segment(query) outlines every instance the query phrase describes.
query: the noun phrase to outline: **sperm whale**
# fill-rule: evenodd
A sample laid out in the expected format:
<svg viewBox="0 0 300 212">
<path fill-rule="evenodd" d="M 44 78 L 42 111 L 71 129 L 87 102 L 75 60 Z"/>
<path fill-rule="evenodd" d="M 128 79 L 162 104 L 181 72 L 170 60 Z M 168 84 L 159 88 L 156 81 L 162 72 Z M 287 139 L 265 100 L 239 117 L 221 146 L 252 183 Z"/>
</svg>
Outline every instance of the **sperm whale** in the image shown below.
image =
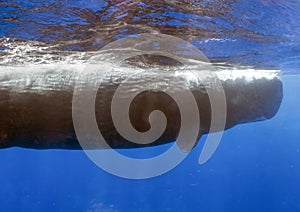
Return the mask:
<svg viewBox="0 0 300 212">
<path fill-rule="evenodd" d="M 95 108 L 95 116 L 98 127 L 110 148 L 133 148 L 158 145 L 175 141 L 181 126 L 181 114 L 177 103 L 163 90 L 152 89 L 141 92 L 132 101 L 129 108 L 128 116 L 134 129 L 141 132 L 146 132 L 152 127 L 149 123 L 149 116 L 152 111 L 158 110 L 164 113 L 167 123 L 166 127 L 162 134 L 154 141 L 146 144 L 133 142 L 128 140 L 118 132 L 113 121 L 111 107 L 114 95 L 121 82 L 130 75 L 132 79 L 127 82 L 132 92 L 150 82 L 155 85 L 168 86 L 174 86 L 174 92 L 180 95 L 181 89 L 175 82 L 174 78 L 180 78 L 184 85 L 188 87 L 194 97 L 197 107 L 197 112 L 200 118 L 199 136 L 209 132 L 212 117 L 210 100 L 206 89 L 216 90 L 222 89 L 225 95 L 226 103 L 226 120 L 224 129 L 216 129 L 215 131 L 231 128 L 239 124 L 269 119 L 276 114 L 280 106 L 282 98 L 282 84 L 278 76 L 278 72 L 269 70 L 258 70 L 247 67 L 238 67 L 222 65 L 216 66 L 217 72 L 212 76 L 199 71 L 198 75 L 207 76 L 200 81 L 187 71 L 188 67 L 174 69 L 148 68 L 143 75 L 136 75 L 130 65 L 117 68 L 104 77 L 102 71 L 82 71 L 82 65 L 70 64 L 66 65 L 56 64 L 45 64 L 43 65 L 1 66 L 0 70 L 0 148 L 19 147 L 38 149 L 83 149 L 78 141 L 74 127 L 72 112 L 74 95 L 74 89 L 82 84 L 94 85 L 101 78 L 94 102 Z M 213 82 L 217 79 L 221 82 L 222 88 L 215 87 Z M 77 108 L 77 113 L 85 114 L 85 108 Z M 197 73 L 197 65 L 190 69 Z M 194 126 L 184 126 L 188 129 Z"/>
</svg>

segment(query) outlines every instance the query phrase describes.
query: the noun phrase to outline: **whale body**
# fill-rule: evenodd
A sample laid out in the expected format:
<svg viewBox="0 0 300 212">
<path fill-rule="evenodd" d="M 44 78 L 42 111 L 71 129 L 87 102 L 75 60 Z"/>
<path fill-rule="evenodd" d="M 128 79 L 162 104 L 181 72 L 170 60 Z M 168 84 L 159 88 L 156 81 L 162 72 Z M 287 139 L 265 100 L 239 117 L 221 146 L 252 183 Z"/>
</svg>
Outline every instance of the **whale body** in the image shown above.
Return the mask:
<svg viewBox="0 0 300 212">
<path fill-rule="evenodd" d="M 130 75 L 131 68 L 117 70 L 104 77 L 102 72 L 82 71 L 80 65 L 45 64 L 41 65 L 1 66 L 0 70 L 0 148 L 19 147 L 38 149 L 82 149 L 75 132 L 72 114 L 72 101 L 74 97 L 74 90 L 77 85 L 88 83 L 92 84 L 102 77 L 102 80 L 95 99 L 95 115 L 99 130 L 111 148 L 133 148 L 158 145 L 175 141 L 181 126 L 181 120 L 180 111 L 176 102 L 162 90 L 146 90 L 138 94 L 130 104 L 129 117 L 132 125 L 137 131 L 144 132 L 150 129 L 149 114 L 156 109 L 163 112 L 167 121 L 166 129 L 160 137 L 151 143 L 143 144 L 131 142 L 118 133 L 114 125 L 111 112 L 111 104 L 115 91 L 123 80 Z M 193 77 L 184 69 L 169 70 L 165 71 L 161 68 L 148 68 L 143 77 L 133 76 L 133 80 L 129 83 L 133 90 L 146 83 L 146 78 L 155 83 L 164 83 L 171 87 L 174 78 L 180 78 L 191 91 L 196 101 L 200 118 L 199 136 L 209 132 L 211 121 L 211 109 L 210 100 L 207 94 L 207 88 L 218 91 L 219 87 L 214 87 L 214 79 L 217 78 L 221 83 L 226 97 L 226 116 L 225 129 L 229 129 L 239 124 L 270 119 L 276 114 L 280 106 L 283 94 L 281 82 L 276 71 L 254 69 L 220 65 L 213 77 L 204 78 L 201 82 Z M 197 67 L 193 67 L 193 71 L 197 72 Z M 81 107 L 81 113 L 86 112 Z M 181 88 L 175 88 L 179 92 Z"/>
</svg>

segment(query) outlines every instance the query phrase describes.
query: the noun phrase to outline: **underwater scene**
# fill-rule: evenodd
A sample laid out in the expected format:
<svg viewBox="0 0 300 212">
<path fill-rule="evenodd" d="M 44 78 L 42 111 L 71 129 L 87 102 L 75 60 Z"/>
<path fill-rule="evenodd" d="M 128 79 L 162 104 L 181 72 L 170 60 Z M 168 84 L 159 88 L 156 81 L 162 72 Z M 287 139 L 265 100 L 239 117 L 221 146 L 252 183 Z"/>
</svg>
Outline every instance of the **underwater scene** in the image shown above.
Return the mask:
<svg viewBox="0 0 300 212">
<path fill-rule="evenodd" d="M 141 211 L 199 211 L 203 212 L 236 211 L 270 211 L 279 212 L 300 211 L 300 0 L 290 0 L 93 0 L 0 0 L 0 201 L 1 211 L 67 211 L 106 212 Z"/>
</svg>

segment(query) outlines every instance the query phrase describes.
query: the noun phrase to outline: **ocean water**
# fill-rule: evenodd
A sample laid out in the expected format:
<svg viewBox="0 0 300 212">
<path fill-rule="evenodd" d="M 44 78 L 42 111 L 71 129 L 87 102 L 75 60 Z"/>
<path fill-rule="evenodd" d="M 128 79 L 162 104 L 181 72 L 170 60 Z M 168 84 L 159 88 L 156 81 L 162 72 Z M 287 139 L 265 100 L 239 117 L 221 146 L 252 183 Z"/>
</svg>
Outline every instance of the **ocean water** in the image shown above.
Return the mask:
<svg viewBox="0 0 300 212">
<path fill-rule="evenodd" d="M 13 148 L 0 150 L 0 211 L 173 211 L 300 211 L 300 130 L 299 85 L 300 75 L 300 2 L 296 0 L 287 1 L 283 0 L 223 1 L 219 0 L 187 1 L 171 0 L 147 1 L 99 1 L 95 0 L 79 1 L 61 1 L 51 0 L 12 1 L 0 1 L 0 70 L 7 66 L 58 62 L 65 63 L 84 61 L 86 56 L 102 48 L 105 44 L 124 37 L 140 33 L 162 33 L 172 35 L 188 41 L 201 50 L 211 61 L 238 65 L 245 65 L 261 69 L 272 69 L 281 70 L 279 75 L 283 85 L 283 99 L 279 110 L 275 117 L 269 120 L 239 125 L 224 132 L 220 145 L 214 155 L 207 163 L 200 165 L 198 159 L 203 146 L 204 136 L 183 162 L 167 173 L 154 178 L 139 180 L 121 178 L 110 174 L 97 167 L 81 150 L 40 150 Z M 170 144 L 146 149 L 152 154 L 159 153 L 170 146 Z M 140 149 L 123 150 L 124 154 L 139 154 Z"/>
</svg>

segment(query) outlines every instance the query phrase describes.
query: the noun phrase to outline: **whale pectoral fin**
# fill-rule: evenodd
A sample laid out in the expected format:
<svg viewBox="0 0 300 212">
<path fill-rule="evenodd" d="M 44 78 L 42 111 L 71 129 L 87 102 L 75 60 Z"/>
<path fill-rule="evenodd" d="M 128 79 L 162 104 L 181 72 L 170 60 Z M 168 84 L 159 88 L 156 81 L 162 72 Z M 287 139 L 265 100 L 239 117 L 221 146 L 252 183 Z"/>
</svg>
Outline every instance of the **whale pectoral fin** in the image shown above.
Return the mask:
<svg viewBox="0 0 300 212">
<path fill-rule="evenodd" d="M 196 141 L 193 139 L 188 140 L 190 141 L 181 142 L 177 142 L 177 144 L 181 151 L 185 153 L 188 153 L 197 145 L 203 134 L 204 133 L 199 133 L 199 135 L 197 137 Z"/>
</svg>

